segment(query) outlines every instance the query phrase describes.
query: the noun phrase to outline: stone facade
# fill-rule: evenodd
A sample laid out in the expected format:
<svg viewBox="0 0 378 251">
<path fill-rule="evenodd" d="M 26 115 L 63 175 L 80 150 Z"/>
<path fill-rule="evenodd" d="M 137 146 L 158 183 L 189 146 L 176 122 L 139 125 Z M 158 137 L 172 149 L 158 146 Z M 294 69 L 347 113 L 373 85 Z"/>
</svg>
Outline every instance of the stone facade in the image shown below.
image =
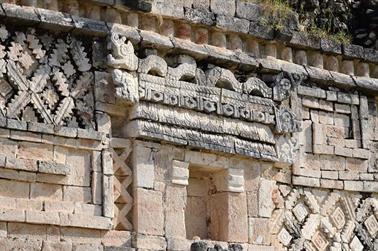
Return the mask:
<svg viewBox="0 0 378 251">
<path fill-rule="evenodd" d="M 284 33 L 270 32 L 256 22 L 258 5 L 243 1 L 226 0 L 196 1 L 130 1 L 125 5 L 120 1 L 51 1 L 1 1 L 0 14 L 0 250 L 76 251 L 187 250 L 318 250 L 378 250 L 378 236 L 378 52 L 353 45 L 347 46 L 309 37 L 290 28 Z"/>
</svg>

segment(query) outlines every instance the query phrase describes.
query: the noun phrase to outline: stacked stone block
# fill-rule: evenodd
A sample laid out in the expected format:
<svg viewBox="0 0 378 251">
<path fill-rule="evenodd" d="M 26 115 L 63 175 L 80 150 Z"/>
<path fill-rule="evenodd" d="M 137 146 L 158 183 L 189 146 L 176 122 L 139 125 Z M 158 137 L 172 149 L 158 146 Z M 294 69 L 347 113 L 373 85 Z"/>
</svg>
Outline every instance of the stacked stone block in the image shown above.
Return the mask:
<svg viewBox="0 0 378 251">
<path fill-rule="evenodd" d="M 371 77 L 376 64 L 363 48 L 351 46 L 347 49 L 294 34 L 290 43 L 285 44 L 278 38 L 272 41 L 243 33 L 248 14 L 232 1 L 190 2 L 183 11 L 210 6 L 210 19 L 229 25 L 232 20 L 239 25 L 236 31 L 233 26 L 215 28 L 191 19 L 174 19 L 174 15 L 158 16 L 136 12 L 113 1 L 101 1 L 91 6 L 71 1 L 38 6 L 32 1 L 24 1 L 30 8 L 2 2 L 0 13 L 3 24 L 1 28 L 0 135 L 0 247 L 6 250 L 206 250 L 375 250 L 377 246 L 377 154 L 378 150 L 377 81 Z M 259 7 L 245 3 L 246 9 Z M 51 30 L 60 30 L 62 34 L 58 35 Z"/>
<path fill-rule="evenodd" d="M 299 185 L 307 185 L 318 187 L 341 189 L 353 191 L 364 191 L 371 192 L 375 191 L 375 165 L 370 161 L 371 157 L 371 151 L 369 150 L 373 136 L 373 131 L 369 124 L 373 124 L 374 120 L 369 122 L 368 100 L 367 97 L 356 94 L 344 93 L 338 89 L 330 90 L 325 90 L 320 88 L 300 86 L 297 90 L 302 103 L 302 108 L 303 130 L 300 136 L 300 141 L 302 146 L 298 161 L 293 170 L 293 182 Z M 376 109 L 373 101 L 373 109 Z"/>
</svg>

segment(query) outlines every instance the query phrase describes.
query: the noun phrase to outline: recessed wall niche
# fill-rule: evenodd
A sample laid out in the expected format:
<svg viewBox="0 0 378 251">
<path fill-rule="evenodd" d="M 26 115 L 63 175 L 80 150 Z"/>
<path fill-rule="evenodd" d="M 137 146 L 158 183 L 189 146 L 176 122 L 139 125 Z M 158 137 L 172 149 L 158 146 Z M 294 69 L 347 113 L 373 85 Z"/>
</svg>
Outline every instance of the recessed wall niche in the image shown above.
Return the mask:
<svg viewBox="0 0 378 251">
<path fill-rule="evenodd" d="M 215 237 L 209 232 L 209 228 L 212 222 L 211 211 L 211 198 L 214 193 L 216 193 L 216 188 L 214 182 L 213 172 L 206 171 L 202 168 L 190 168 L 189 173 L 189 180 L 187 188 L 187 202 L 185 210 L 185 215 L 186 235 L 187 239 L 193 239 L 196 235 L 202 239 L 215 239 Z"/>
<path fill-rule="evenodd" d="M 184 207 L 185 215 L 185 224 L 186 238 L 190 240 L 193 239 L 205 239 L 221 241 L 241 241 L 244 235 L 230 230 L 234 229 L 233 225 L 243 221 L 247 225 L 247 220 L 240 211 L 246 211 L 246 197 L 244 191 L 244 170 L 224 167 L 218 167 L 191 165 L 187 163 L 186 171 L 182 164 L 177 165 L 177 161 L 172 170 L 173 176 L 173 182 L 178 182 L 186 186 L 187 196 L 186 203 Z M 177 177 L 179 173 L 184 174 L 181 179 Z"/>
</svg>

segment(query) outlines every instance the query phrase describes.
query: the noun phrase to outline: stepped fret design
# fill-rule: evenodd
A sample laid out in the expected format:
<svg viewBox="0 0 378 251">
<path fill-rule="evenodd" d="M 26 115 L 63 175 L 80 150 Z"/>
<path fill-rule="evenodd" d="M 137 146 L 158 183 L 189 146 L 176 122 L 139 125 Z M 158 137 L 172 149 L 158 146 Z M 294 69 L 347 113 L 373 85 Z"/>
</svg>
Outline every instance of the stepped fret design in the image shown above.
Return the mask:
<svg viewBox="0 0 378 251">
<path fill-rule="evenodd" d="M 115 229 L 124 230 L 132 230 L 132 224 L 127 218 L 132 208 L 133 203 L 133 199 L 128 190 L 132 182 L 132 169 L 129 167 L 128 162 L 132 150 L 131 145 L 127 147 L 119 149 L 112 149 L 113 166 L 114 176 L 114 201 L 115 205 L 114 225 Z"/>
</svg>

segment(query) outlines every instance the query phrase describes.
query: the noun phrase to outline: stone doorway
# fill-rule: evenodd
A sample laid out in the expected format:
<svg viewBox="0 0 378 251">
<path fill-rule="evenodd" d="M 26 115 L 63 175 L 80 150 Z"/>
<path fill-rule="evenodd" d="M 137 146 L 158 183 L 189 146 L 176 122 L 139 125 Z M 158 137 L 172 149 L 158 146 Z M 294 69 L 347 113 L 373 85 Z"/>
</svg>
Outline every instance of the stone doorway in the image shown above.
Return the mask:
<svg viewBox="0 0 378 251">
<path fill-rule="evenodd" d="M 186 238 L 191 240 L 195 237 L 199 237 L 201 239 L 207 239 L 219 241 L 230 241 L 230 223 L 232 224 L 229 218 L 231 202 L 240 195 L 239 193 L 231 192 L 229 191 L 228 182 L 232 176 L 229 169 L 223 169 L 207 167 L 191 166 L 189 168 L 189 175 L 187 189 L 187 201 L 185 209 L 185 218 Z"/>
</svg>

